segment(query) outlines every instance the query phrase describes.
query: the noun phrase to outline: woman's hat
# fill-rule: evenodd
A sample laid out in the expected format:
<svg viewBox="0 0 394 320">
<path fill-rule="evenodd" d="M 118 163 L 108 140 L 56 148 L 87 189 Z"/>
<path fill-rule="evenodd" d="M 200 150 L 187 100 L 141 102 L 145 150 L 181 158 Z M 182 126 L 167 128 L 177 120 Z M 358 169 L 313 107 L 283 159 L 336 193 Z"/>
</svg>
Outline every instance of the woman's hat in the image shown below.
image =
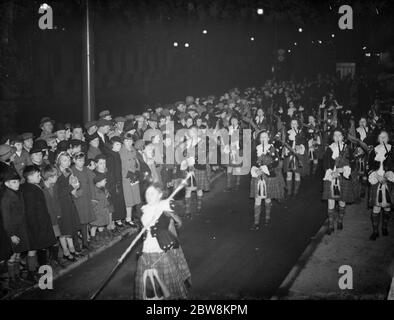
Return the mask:
<svg viewBox="0 0 394 320">
<path fill-rule="evenodd" d="M 8 145 L 6 144 L 2 144 L 4 145 L 0 145 L 0 161 L 4 161 L 3 162 L 11 158 L 12 155 L 16 152 L 16 148 Z"/>
</svg>

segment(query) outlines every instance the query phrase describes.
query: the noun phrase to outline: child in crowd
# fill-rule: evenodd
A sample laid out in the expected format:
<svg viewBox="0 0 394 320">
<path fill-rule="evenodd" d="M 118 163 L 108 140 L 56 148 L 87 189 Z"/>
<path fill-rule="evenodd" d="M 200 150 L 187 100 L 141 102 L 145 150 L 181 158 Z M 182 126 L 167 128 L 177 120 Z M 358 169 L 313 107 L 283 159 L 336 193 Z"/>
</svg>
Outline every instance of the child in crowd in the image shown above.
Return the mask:
<svg viewBox="0 0 394 320">
<path fill-rule="evenodd" d="M 4 182 L 5 188 L 1 198 L 1 204 L 0 209 L 5 232 L 7 236 L 11 241 L 12 254 L 8 261 L 9 287 L 18 287 L 20 279 L 20 254 L 30 250 L 26 218 L 25 215 L 24 204 L 21 192 L 19 191 L 20 187 L 20 176 L 13 170 L 9 170 L 4 176 Z M 33 266 L 29 266 L 29 269 L 33 269 Z M 27 260 L 29 264 L 33 261 Z"/>
<path fill-rule="evenodd" d="M 59 204 L 61 209 L 61 217 L 59 225 L 61 234 L 60 239 L 64 258 L 70 261 L 75 261 L 77 256 L 78 257 L 82 255 L 76 250 L 80 247 L 77 238 L 77 234 L 80 227 L 80 222 L 78 213 L 73 200 L 76 196 L 79 184 L 73 175 L 70 169 L 71 161 L 70 157 L 67 152 L 62 152 L 58 155 L 57 162 L 57 166 L 59 170 L 59 176 L 56 184 L 57 188 Z"/>
<path fill-rule="evenodd" d="M 106 240 L 110 240 L 110 235 L 106 232 L 106 228 L 110 223 L 110 219 L 113 209 L 108 200 L 109 194 L 106 188 L 107 179 L 106 178 L 106 174 L 101 172 L 97 172 L 93 180 L 95 186 L 94 189 L 92 202 L 95 215 L 96 219 L 90 224 L 92 225 L 91 232 L 91 236 L 95 241 Z M 98 235 L 96 234 L 97 230 L 99 231 Z"/>
<path fill-rule="evenodd" d="M 15 156 L 13 161 L 14 165 L 15 168 L 21 178 L 23 177 L 23 169 L 28 165 L 32 164 L 31 161 L 29 153 L 23 148 L 23 141 L 22 137 L 18 136 L 13 139 L 10 140 L 10 145 L 14 147 L 15 147 L 16 151 L 15 152 Z"/>
<path fill-rule="evenodd" d="M 46 204 L 44 194 L 40 186 L 41 178 L 40 167 L 33 165 L 26 167 L 23 172 L 24 177 L 26 181 L 22 188 L 27 226 L 27 231 L 29 242 L 29 250 L 27 258 L 29 269 L 29 280 L 37 281 L 36 269 L 37 263 L 37 251 L 40 250 L 40 265 L 46 264 L 46 250 L 56 243 L 56 239 L 54 234 L 50 217 Z"/>
<path fill-rule="evenodd" d="M 59 204 L 56 183 L 58 179 L 58 170 L 53 165 L 48 165 L 43 169 L 41 174 L 43 179 L 43 190 L 49 214 L 50 214 L 53 230 L 55 236 L 58 240 L 61 236 L 59 224 L 61 218 L 61 209 Z M 49 263 L 54 267 L 58 266 L 63 267 L 63 265 L 59 258 L 59 245 L 57 241 L 50 249 L 49 256 Z"/>
<path fill-rule="evenodd" d="M 88 236 L 88 226 L 91 222 L 95 220 L 92 204 L 92 193 L 91 188 L 94 175 L 92 171 L 85 167 L 85 154 L 81 152 L 74 155 L 73 159 L 74 165 L 72 168 L 72 172 L 79 182 L 79 188 L 76 193 L 76 197 L 74 198 L 74 202 L 76 206 L 78 212 L 81 225 L 82 240 L 82 244 L 85 249 L 89 249 Z"/>
</svg>

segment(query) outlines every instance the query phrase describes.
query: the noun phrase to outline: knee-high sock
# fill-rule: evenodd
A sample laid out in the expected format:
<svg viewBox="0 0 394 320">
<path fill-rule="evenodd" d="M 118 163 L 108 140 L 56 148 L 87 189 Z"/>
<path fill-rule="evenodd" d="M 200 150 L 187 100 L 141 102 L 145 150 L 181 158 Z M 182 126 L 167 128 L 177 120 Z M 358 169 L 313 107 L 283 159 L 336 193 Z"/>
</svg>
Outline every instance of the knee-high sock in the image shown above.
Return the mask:
<svg viewBox="0 0 394 320">
<path fill-rule="evenodd" d="M 239 175 L 237 176 L 236 177 L 236 187 L 239 188 L 240 184 L 241 176 Z"/>
<path fill-rule="evenodd" d="M 317 169 L 318 164 L 313 162 L 312 167 L 312 172 L 313 176 L 315 173 L 316 175 Z"/>
<path fill-rule="evenodd" d="M 294 191 L 295 196 L 297 194 L 298 194 L 299 189 L 301 182 L 300 180 L 295 180 Z"/>
<path fill-rule="evenodd" d="M 7 265 L 8 269 L 8 274 L 9 278 L 11 281 L 15 281 L 16 277 L 15 272 L 15 266 L 14 268 L 15 262 L 8 261 Z"/>
<path fill-rule="evenodd" d="M 254 223 L 255 225 L 259 225 L 260 221 L 261 209 L 261 205 L 255 205 L 254 208 Z"/>
<path fill-rule="evenodd" d="M 329 228 L 332 229 L 334 228 L 335 213 L 335 209 L 328 209 L 328 214 Z"/>
<path fill-rule="evenodd" d="M 382 230 L 387 230 L 388 226 L 388 224 L 390 217 L 390 211 L 383 211 L 382 214 Z"/>
<path fill-rule="evenodd" d="M 200 212 L 201 212 L 202 208 L 202 198 L 204 197 L 197 195 L 197 211 Z"/>
<path fill-rule="evenodd" d="M 227 188 L 231 188 L 231 187 L 232 174 L 231 173 L 227 173 L 226 180 L 226 184 Z"/>
<path fill-rule="evenodd" d="M 28 254 L 27 259 L 27 263 L 29 272 L 35 272 L 37 268 L 37 257 L 36 255 L 32 256 L 29 256 Z"/>
<path fill-rule="evenodd" d="M 378 231 L 380 219 L 380 213 L 378 213 L 372 212 L 371 215 L 371 219 L 373 231 L 374 233 L 378 233 L 380 231 Z"/>
<path fill-rule="evenodd" d="M 339 223 L 343 223 L 343 220 L 345 213 L 346 208 L 344 207 L 339 207 L 338 216 L 338 221 Z"/>
<path fill-rule="evenodd" d="M 287 192 L 288 195 L 291 195 L 292 193 L 292 187 L 293 185 L 292 180 L 286 180 Z"/>
<path fill-rule="evenodd" d="M 265 203 L 265 222 L 266 224 L 270 222 L 271 216 L 271 211 L 272 203 Z"/>
<path fill-rule="evenodd" d="M 191 213 L 191 197 L 186 197 L 185 200 L 185 211 L 186 215 L 190 215 Z"/>
</svg>

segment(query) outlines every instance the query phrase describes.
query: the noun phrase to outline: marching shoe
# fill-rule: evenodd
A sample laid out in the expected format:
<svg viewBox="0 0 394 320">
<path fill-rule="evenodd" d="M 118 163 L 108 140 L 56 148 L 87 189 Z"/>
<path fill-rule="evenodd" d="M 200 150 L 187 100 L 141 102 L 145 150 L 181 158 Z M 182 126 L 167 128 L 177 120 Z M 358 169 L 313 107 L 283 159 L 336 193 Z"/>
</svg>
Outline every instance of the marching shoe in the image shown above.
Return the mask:
<svg viewBox="0 0 394 320">
<path fill-rule="evenodd" d="M 382 236 L 388 236 L 388 229 L 386 228 L 382 228 Z"/>
<path fill-rule="evenodd" d="M 379 233 L 375 232 L 373 232 L 370 237 L 370 240 L 374 241 L 379 237 Z"/>
<path fill-rule="evenodd" d="M 270 225 L 270 219 L 267 219 L 266 217 L 265 222 L 265 224 L 263 225 L 268 226 Z"/>
<path fill-rule="evenodd" d="M 337 229 L 339 230 L 343 230 L 343 223 L 342 222 L 338 222 L 337 225 Z"/>
<path fill-rule="evenodd" d="M 334 228 L 333 227 L 329 227 L 327 230 L 327 235 L 330 235 L 334 232 Z"/>
</svg>

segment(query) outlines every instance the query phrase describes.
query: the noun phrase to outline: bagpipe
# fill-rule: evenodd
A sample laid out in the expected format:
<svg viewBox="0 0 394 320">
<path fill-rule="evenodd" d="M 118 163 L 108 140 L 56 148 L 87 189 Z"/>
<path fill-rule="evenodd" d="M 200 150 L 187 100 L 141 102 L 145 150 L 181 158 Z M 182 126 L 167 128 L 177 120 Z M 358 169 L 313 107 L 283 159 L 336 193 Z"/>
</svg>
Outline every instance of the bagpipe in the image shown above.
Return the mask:
<svg viewBox="0 0 394 320">
<path fill-rule="evenodd" d="M 152 227 L 164 212 L 165 211 L 172 211 L 169 204 L 171 200 L 173 200 L 177 193 L 181 191 L 187 185 L 188 181 L 191 176 L 191 173 L 188 173 L 187 175 L 178 186 L 166 200 L 161 200 L 159 204 L 161 210 L 157 210 L 148 224 L 144 226 L 118 260 L 116 264 L 112 270 L 99 287 L 93 294 L 90 298 L 90 300 L 94 300 L 100 293 L 108 283 L 130 252 L 140 239 L 150 227 Z"/>
<path fill-rule="evenodd" d="M 280 133 L 281 134 L 279 131 L 272 139 L 272 141 L 278 141 L 282 146 L 287 148 L 291 155 L 293 155 L 297 161 L 299 168 L 303 168 L 302 160 L 301 160 L 299 155 L 294 148 L 290 146 L 287 142 L 282 140 L 280 137 Z"/>
</svg>

